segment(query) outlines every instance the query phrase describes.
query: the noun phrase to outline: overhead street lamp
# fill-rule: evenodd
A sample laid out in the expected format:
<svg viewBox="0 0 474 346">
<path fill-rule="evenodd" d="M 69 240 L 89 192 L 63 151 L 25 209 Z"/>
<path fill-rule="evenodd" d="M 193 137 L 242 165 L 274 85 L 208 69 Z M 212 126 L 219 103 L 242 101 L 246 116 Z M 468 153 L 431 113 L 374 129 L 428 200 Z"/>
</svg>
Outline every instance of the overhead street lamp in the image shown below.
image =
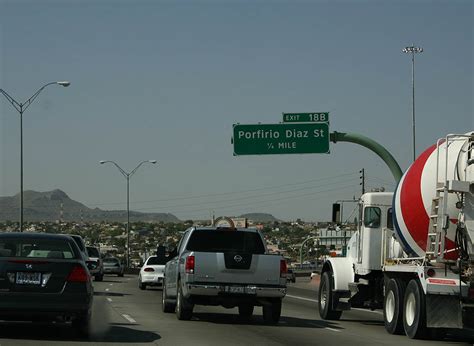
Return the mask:
<svg viewBox="0 0 474 346">
<path fill-rule="evenodd" d="M 416 158 L 415 135 L 415 54 L 417 53 L 421 53 L 423 52 L 423 48 L 412 45 L 413 46 L 406 47 L 402 49 L 402 52 L 407 53 L 412 55 L 412 126 L 413 136 L 412 134 L 413 140 L 413 160 L 414 162 Z"/>
<path fill-rule="evenodd" d="M 28 108 L 41 92 L 44 89 L 48 86 L 53 84 L 60 85 L 64 87 L 68 87 L 71 83 L 68 81 L 54 81 L 56 82 L 51 82 L 44 85 L 40 88 L 28 99 L 24 103 L 19 103 L 4 90 L 0 88 L 0 93 L 4 95 L 5 97 L 19 113 L 20 117 L 20 223 L 19 227 L 21 233 L 23 230 L 23 167 L 23 122 L 22 120 L 24 111 Z"/>
<path fill-rule="evenodd" d="M 304 244 L 310 240 L 316 240 L 317 242 L 317 247 L 319 247 L 319 237 L 307 237 L 302 243 L 300 247 L 300 261 L 301 269 L 303 266 L 303 250 Z"/>
<path fill-rule="evenodd" d="M 131 172 L 127 172 L 119 166 L 116 162 L 109 160 L 101 160 L 99 163 L 101 164 L 110 163 L 114 164 L 126 179 L 127 183 L 127 230 L 126 228 L 127 236 L 127 268 L 131 267 L 130 266 L 130 218 L 129 195 L 129 182 L 131 177 L 138 169 L 142 164 L 147 163 L 155 164 L 158 162 L 155 160 L 145 160 L 139 163 Z"/>
</svg>

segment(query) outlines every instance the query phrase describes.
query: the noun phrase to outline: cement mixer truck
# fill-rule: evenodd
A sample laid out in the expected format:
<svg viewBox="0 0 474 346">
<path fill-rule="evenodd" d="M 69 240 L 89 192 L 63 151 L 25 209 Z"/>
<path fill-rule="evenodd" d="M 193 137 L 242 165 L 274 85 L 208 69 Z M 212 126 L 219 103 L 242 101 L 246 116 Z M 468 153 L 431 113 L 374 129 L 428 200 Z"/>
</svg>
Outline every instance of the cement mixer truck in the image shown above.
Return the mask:
<svg viewBox="0 0 474 346">
<path fill-rule="evenodd" d="M 394 193 L 382 192 L 373 192 L 362 195 L 359 201 L 359 219 L 358 229 L 347 244 L 347 257 L 329 258 L 322 266 L 318 300 L 320 316 L 324 319 L 337 321 L 343 312 L 352 308 L 383 309 L 384 326 L 390 334 L 405 334 L 411 338 L 441 337 L 451 328 L 471 330 L 474 324 L 474 131 L 466 134 L 448 135 L 423 152 L 403 175 Z"/>
</svg>

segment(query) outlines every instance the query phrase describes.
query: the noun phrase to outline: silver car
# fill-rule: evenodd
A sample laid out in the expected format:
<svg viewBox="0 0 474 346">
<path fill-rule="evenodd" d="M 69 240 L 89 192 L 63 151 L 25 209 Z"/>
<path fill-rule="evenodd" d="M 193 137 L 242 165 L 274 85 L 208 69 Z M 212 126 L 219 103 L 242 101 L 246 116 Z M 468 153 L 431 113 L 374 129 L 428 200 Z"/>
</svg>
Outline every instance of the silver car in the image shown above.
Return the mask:
<svg viewBox="0 0 474 346">
<path fill-rule="evenodd" d="M 89 270 L 91 274 L 95 277 L 95 281 L 102 281 L 103 279 L 104 272 L 103 267 L 103 263 L 100 252 L 99 248 L 92 246 L 86 246 L 87 252 L 89 256 L 88 262 L 89 266 Z"/>
<path fill-rule="evenodd" d="M 116 274 L 121 277 L 125 276 L 124 275 L 124 267 L 120 260 L 117 258 L 113 257 L 103 258 L 103 268 L 104 274 Z"/>
</svg>

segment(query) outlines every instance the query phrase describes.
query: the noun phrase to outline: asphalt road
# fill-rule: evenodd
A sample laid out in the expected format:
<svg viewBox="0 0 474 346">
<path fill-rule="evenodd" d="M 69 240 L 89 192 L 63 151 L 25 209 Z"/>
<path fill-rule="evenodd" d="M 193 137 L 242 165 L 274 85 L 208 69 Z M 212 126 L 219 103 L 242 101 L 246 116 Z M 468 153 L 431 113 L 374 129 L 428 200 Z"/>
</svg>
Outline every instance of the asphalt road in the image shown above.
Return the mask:
<svg viewBox="0 0 474 346">
<path fill-rule="evenodd" d="M 123 278 L 106 276 L 103 282 L 96 282 L 92 334 L 90 340 L 80 340 L 67 325 L 34 325 L 22 323 L 0 323 L 0 346 L 13 345 L 125 345 L 157 344 L 162 345 L 344 345 L 472 345 L 474 340 L 469 340 L 470 335 L 460 334 L 448 335 L 447 339 L 440 341 L 411 340 L 405 336 L 397 336 L 386 334 L 381 313 L 362 310 L 355 310 L 344 313 L 340 321 L 324 321 L 320 319 L 317 310 L 317 282 L 304 278 L 298 278 L 298 283 L 289 285 L 288 295 L 284 300 L 281 322 L 275 326 L 264 325 L 261 315 L 261 308 L 256 308 L 253 319 L 246 323 L 239 321 L 236 309 L 196 306 L 192 321 L 177 321 L 175 314 L 164 314 L 161 310 L 161 289 L 153 288 L 142 291 L 138 288 L 136 276 L 127 275 Z"/>
</svg>

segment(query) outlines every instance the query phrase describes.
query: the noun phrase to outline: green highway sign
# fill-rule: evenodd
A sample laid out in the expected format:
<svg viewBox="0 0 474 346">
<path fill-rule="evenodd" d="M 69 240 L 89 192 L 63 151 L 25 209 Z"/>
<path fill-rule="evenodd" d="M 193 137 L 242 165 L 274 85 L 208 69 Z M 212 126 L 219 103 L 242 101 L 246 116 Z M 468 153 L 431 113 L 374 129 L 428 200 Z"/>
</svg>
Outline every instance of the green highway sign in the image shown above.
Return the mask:
<svg viewBox="0 0 474 346">
<path fill-rule="evenodd" d="M 329 121 L 329 112 L 314 112 L 312 113 L 283 113 L 283 122 L 287 123 L 288 122 L 307 122 L 328 123 Z"/>
<path fill-rule="evenodd" d="M 302 124 L 290 123 L 284 123 L 280 124 L 233 124 L 233 135 L 234 155 L 258 155 L 281 154 L 329 153 L 329 127 L 328 123 L 308 123 Z"/>
</svg>

